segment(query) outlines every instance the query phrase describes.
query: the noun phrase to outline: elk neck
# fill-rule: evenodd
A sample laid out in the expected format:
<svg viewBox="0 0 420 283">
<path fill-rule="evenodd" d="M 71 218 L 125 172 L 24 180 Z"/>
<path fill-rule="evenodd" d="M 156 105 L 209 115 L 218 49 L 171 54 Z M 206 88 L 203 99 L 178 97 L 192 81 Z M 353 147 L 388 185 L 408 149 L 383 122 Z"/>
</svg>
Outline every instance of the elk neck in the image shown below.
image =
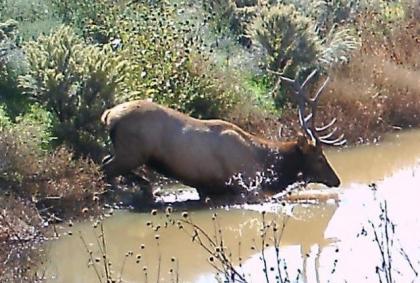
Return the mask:
<svg viewBox="0 0 420 283">
<path fill-rule="evenodd" d="M 303 170 L 305 158 L 302 152 L 299 148 L 296 141 L 286 142 L 275 141 L 260 144 L 259 152 L 264 164 L 265 171 L 271 181 L 266 184 L 265 189 L 278 191 L 299 180 L 299 175 Z"/>
</svg>

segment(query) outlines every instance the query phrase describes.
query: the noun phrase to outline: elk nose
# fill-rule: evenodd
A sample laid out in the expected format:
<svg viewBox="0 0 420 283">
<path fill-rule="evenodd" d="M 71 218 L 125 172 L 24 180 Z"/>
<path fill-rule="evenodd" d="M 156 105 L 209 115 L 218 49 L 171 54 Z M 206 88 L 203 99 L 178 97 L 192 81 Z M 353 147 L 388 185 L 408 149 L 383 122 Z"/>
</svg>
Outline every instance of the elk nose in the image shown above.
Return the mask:
<svg viewBox="0 0 420 283">
<path fill-rule="evenodd" d="M 328 186 L 331 187 L 339 187 L 341 183 L 340 179 L 337 177 L 338 178 L 333 178 L 335 179 L 331 181 Z"/>
</svg>

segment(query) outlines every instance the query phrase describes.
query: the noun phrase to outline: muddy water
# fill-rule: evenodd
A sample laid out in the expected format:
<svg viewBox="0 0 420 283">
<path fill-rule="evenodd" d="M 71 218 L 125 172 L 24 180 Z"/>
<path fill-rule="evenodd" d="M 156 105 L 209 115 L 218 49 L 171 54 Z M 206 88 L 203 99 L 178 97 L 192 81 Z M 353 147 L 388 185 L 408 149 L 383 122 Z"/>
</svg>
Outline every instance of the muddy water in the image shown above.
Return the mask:
<svg viewBox="0 0 420 283">
<path fill-rule="evenodd" d="M 367 183 L 379 180 L 390 176 L 398 170 L 413 166 L 419 160 L 420 154 L 420 130 L 411 130 L 413 131 L 400 132 L 385 136 L 384 141 L 379 144 L 373 145 L 364 145 L 356 148 L 339 151 L 330 151 L 328 155 L 331 162 L 339 174 L 345 188 L 349 183 Z"/>
<path fill-rule="evenodd" d="M 420 159 L 420 131 L 409 131 L 387 136 L 382 144 L 327 152 L 328 156 L 343 181 L 342 187 L 336 191 L 316 186 L 311 194 L 328 195 L 331 199 L 315 204 L 267 204 L 225 209 L 190 211 L 189 217 L 212 237 L 216 236 L 220 239 L 218 229 L 222 231 L 223 242 L 232 255 L 232 261 L 236 266 L 241 261 L 242 269 L 251 282 L 262 282 L 266 280 L 261 259 L 261 240 L 262 210 L 268 211 L 264 218 L 267 223 L 273 220 L 280 226 L 287 221 L 280 245 L 282 277 L 285 276 L 283 264 L 287 263 L 288 276 L 293 280 L 298 277 L 300 282 L 345 282 L 379 282 L 374 268 L 380 261 L 378 248 L 372 240 L 373 234 L 369 223 L 378 224 L 379 204 L 380 200 L 387 200 L 390 218 L 396 223 L 393 266 L 400 271 L 398 282 L 411 282 L 415 275 L 413 270 L 401 254 L 399 248 L 403 248 L 412 260 L 413 268 L 419 270 L 420 232 L 420 211 L 417 204 L 419 198 L 420 170 L 418 163 Z M 209 256 L 197 243 L 193 243 L 187 225 L 183 231 L 172 225 L 165 228 L 166 216 L 163 211 L 155 215 L 119 211 L 104 221 L 106 252 L 112 263 L 111 268 L 114 278 L 122 277 L 125 282 L 156 282 L 158 273 L 161 282 L 176 282 L 176 275 L 180 282 L 214 282 L 214 271 L 208 262 Z M 99 282 L 95 267 L 100 276 L 104 274 L 103 261 L 99 247 L 101 241 L 99 227 L 93 228 L 93 221 L 78 224 L 71 227 L 59 227 L 60 239 L 48 244 L 49 257 L 45 266 L 48 282 Z M 275 251 L 271 244 L 265 250 L 267 266 L 277 270 Z M 89 267 L 89 255 L 80 237 L 87 243 L 87 249 L 92 251 L 92 259 L 99 262 Z M 269 271 L 270 282 L 275 282 L 275 271 Z M 149 224 L 162 226 L 156 233 Z M 175 212 L 170 218 L 184 218 Z M 376 183 L 374 190 L 366 184 Z M 217 213 L 217 220 L 212 220 L 213 213 Z M 66 235 L 70 230 L 72 235 Z"/>
</svg>

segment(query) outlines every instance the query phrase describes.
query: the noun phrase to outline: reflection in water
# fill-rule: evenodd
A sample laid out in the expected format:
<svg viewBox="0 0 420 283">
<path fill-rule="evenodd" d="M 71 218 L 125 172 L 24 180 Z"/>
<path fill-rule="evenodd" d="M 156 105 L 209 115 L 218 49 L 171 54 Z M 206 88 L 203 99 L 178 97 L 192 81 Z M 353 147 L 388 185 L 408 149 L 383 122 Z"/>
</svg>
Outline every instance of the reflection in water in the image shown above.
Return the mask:
<svg viewBox="0 0 420 283">
<path fill-rule="evenodd" d="M 386 136 L 384 142 L 376 145 L 365 145 L 354 148 L 332 151 L 327 153 L 329 159 L 336 170 L 342 181 L 342 186 L 347 186 L 352 183 L 360 183 L 367 184 L 371 182 L 377 181 L 390 176 L 399 169 L 413 166 L 420 159 L 420 130 L 411 130 L 413 131 L 400 132 Z"/>
<path fill-rule="evenodd" d="M 134 257 L 128 260 L 124 268 L 124 280 L 137 281 L 144 276 L 142 268 L 147 265 L 150 280 L 156 281 L 157 265 L 160 254 L 162 258 L 161 267 L 161 277 L 163 283 L 169 281 L 168 271 L 173 267 L 170 258 L 175 257 L 179 260 L 179 272 L 182 282 L 188 281 L 193 282 L 199 278 L 201 273 L 209 273 L 213 271 L 207 261 L 209 256 L 183 232 L 174 226 L 165 227 L 166 215 L 161 213 L 156 216 L 126 212 L 119 212 L 105 221 L 105 234 L 107 241 L 108 254 L 112 260 L 114 270 L 119 270 L 125 254 L 130 251 L 134 252 Z M 211 211 L 201 210 L 190 212 L 193 221 L 206 231 L 213 235 L 214 227 L 211 215 L 216 212 L 223 231 L 224 244 L 231 249 L 233 261 L 237 265 L 239 257 L 246 259 L 256 251 L 250 247 L 260 245 L 259 230 L 261 226 L 261 213 L 256 211 L 236 209 L 220 209 Z M 293 217 L 289 218 L 286 213 L 282 213 L 282 207 L 278 207 L 280 213 L 267 215 L 267 221 L 273 219 L 280 224 L 285 218 L 289 219 L 281 242 L 282 246 L 299 246 L 303 254 L 309 253 L 312 246 L 316 245 L 321 247 L 328 246 L 333 240 L 324 238 L 324 231 L 335 210 L 335 205 L 326 204 L 317 206 L 295 206 L 292 211 Z M 87 269 L 88 255 L 77 235 L 76 231 L 81 231 L 87 242 L 93 243 L 92 250 L 96 250 L 95 232 L 99 236 L 98 228 L 94 229 L 91 224 L 84 223 L 76 226 L 73 230 L 73 236 L 67 236 L 53 243 L 50 252 L 50 273 L 56 272 L 57 278 L 50 282 L 74 282 L 87 281 L 91 282 L 95 280 L 95 271 Z M 161 227 L 157 233 L 147 226 L 147 221 L 153 221 L 153 225 L 160 225 Z M 137 254 L 142 254 L 142 260 L 140 264 L 135 263 Z M 159 234 L 159 242 L 155 238 L 155 234 Z M 141 249 L 141 244 L 145 244 L 145 248 Z M 100 257 L 99 251 L 94 257 Z M 68 259 L 65 255 L 71 255 Z"/>
<path fill-rule="evenodd" d="M 292 280 L 297 277 L 296 269 L 301 269 L 307 282 L 345 282 L 378 282 L 375 266 L 378 262 L 378 248 L 373 244 L 367 220 L 378 221 L 379 209 L 378 199 L 387 199 L 389 206 L 389 214 L 396 225 L 396 241 L 406 250 L 410 257 L 417 259 L 420 245 L 419 213 L 417 202 L 419 193 L 416 184 L 420 183 L 420 169 L 415 165 L 420 156 L 420 131 L 411 131 L 388 137 L 383 144 L 328 152 L 328 157 L 343 181 L 343 188 L 332 192 L 339 193 L 340 202 L 328 201 L 316 205 L 292 204 L 284 206 L 267 204 L 237 208 L 210 210 L 197 210 L 190 213 L 194 222 L 213 235 L 214 223 L 211 218 L 213 213 L 217 212 L 223 234 L 224 244 L 231 249 L 233 262 L 237 265 L 239 257 L 243 258 L 243 270 L 251 274 L 251 282 L 261 282 L 265 279 L 260 271 L 264 269 L 258 253 L 250 247 L 260 244 L 261 210 L 271 211 L 267 215 L 268 219 L 273 219 L 280 225 L 287 217 L 288 221 L 281 243 L 281 253 L 288 265 L 289 275 Z M 164 228 L 166 217 L 163 212 L 155 216 L 144 214 L 121 211 L 104 222 L 108 254 L 112 262 L 112 268 L 118 277 L 125 254 L 130 251 L 135 255 L 127 258 L 123 271 L 123 279 L 129 282 L 142 282 L 145 278 L 143 267 L 147 266 L 148 280 L 155 283 L 160 256 L 160 282 L 170 282 L 169 270 L 176 267 L 170 258 L 176 257 L 179 264 L 179 272 L 180 282 L 214 282 L 213 270 L 207 261 L 209 256 L 183 232 L 174 226 Z M 97 251 L 96 234 L 100 233 L 89 223 L 82 223 L 71 228 L 62 228 L 62 233 L 72 228 L 73 236 L 65 236 L 49 245 L 50 255 L 46 273 L 51 277 L 49 282 L 93 282 L 98 281 L 92 267 L 88 268 L 88 256 L 78 235 L 79 230 L 88 243 L 92 243 L 89 249 Z M 394 264 L 401 272 L 401 278 L 412 278 L 413 272 L 397 252 Z M 269 247 L 266 251 L 269 266 L 273 264 L 275 250 Z M 146 225 L 149 220 L 162 226 L 157 232 Z M 373 190 L 365 184 L 376 182 L 378 190 Z M 363 228 L 368 232 L 368 236 L 359 236 Z M 136 263 L 136 255 L 141 255 L 140 263 Z M 101 253 L 94 253 L 94 257 L 99 257 Z M 413 168 L 401 171 L 400 168 Z M 154 239 L 159 233 L 159 240 Z"/>
</svg>

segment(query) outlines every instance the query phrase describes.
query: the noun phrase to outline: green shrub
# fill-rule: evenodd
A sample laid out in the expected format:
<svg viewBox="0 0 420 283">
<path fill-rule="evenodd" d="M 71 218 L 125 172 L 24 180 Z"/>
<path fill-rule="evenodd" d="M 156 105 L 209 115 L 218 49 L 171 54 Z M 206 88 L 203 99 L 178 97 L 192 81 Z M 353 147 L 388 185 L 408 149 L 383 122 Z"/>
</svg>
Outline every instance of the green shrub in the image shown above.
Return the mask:
<svg viewBox="0 0 420 283">
<path fill-rule="evenodd" d="M 235 40 L 244 46 L 248 47 L 251 45 L 251 41 L 249 37 L 246 33 L 247 26 L 252 23 L 258 12 L 257 1 L 244 1 L 222 0 L 214 0 L 212 1 L 204 1 L 202 6 L 209 21 L 208 26 L 213 33 L 217 36 L 235 38 Z"/>
<path fill-rule="evenodd" d="M 0 129 L 2 129 L 9 126 L 11 123 L 9 116 L 8 116 L 4 105 L 0 105 Z"/>
<path fill-rule="evenodd" d="M 320 66 L 326 69 L 332 66 L 337 65 L 341 63 L 348 63 L 353 53 L 359 49 L 361 45 L 360 39 L 356 35 L 354 28 L 337 27 L 330 30 L 329 32 L 323 40 L 322 51 L 318 55 L 317 61 Z"/>
<path fill-rule="evenodd" d="M 224 89 L 225 84 L 219 81 L 221 75 L 218 69 L 208 62 L 206 53 L 199 39 L 191 37 L 190 33 L 194 29 L 193 25 L 189 20 L 181 21 L 177 18 L 175 7 L 163 3 L 151 6 L 139 4 L 123 15 L 119 21 L 117 38 L 121 41 L 119 53 L 130 62 L 126 74 L 125 86 L 126 91 L 118 94 L 118 102 L 141 98 L 151 98 L 155 101 L 197 117 L 219 117 L 224 115 L 236 101 L 236 94 L 233 88 Z"/>
<path fill-rule="evenodd" d="M 92 210 L 99 209 L 97 199 L 94 195 L 105 188 L 99 168 L 90 159 L 76 159 L 72 151 L 63 147 L 53 149 L 49 146 L 53 137 L 51 133 L 53 122 L 51 113 L 34 104 L 27 113 L 16 118 L 16 122 L 7 121 L 2 119 L 3 115 L 0 110 L 0 198 L 3 191 L 8 191 L 26 200 L 36 203 L 38 207 L 42 209 L 48 207 L 48 212 L 64 217 L 82 215 L 82 207 L 88 207 Z"/>
<path fill-rule="evenodd" d="M 236 0 L 234 1 L 237 7 L 242 8 L 242 7 L 255 6 L 258 4 L 258 0 Z"/>
<path fill-rule="evenodd" d="M 62 146 L 51 152 L 43 150 L 39 147 L 39 137 L 44 133 L 35 125 L 29 126 L 19 123 L 12 127 L 0 129 L 0 191 L 8 191 L 25 199 L 35 204 L 42 210 L 47 208 L 48 212 L 66 218 L 82 215 L 84 207 L 88 207 L 90 213 L 100 208 L 96 194 L 104 189 L 104 182 L 98 166 L 88 159 L 76 159 L 71 151 Z"/>
<path fill-rule="evenodd" d="M 225 33 L 229 32 L 229 28 L 231 27 L 231 24 L 235 17 L 235 10 L 236 8 L 235 1 L 231 0 L 214 0 L 210 1 L 203 1 L 203 8 L 209 13 L 211 21 L 211 26 L 212 30 L 218 34 Z"/>
<path fill-rule="evenodd" d="M 115 3 L 120 1 L 104 0 L 97 0 L 93 1 L 89 0 L 50 0 L 57 14 L 62 20 L 65 23 L 72 26 L 78 33 L 80 32 L 89 41 L 102 44 L 108 43 L 115 33 L 115 29 L 118 24 L 117 20 L 117 16 L 121 13 L 124 6 L 123 3 Z"/>
<path fill-rule="evenodd" d="M 17 86 L 17 79 L 19 75 L 24 73 L 26 69 L 26 61 L 22 51 L 17 44 L 17 36 L 18 32 L 17 28 L 18 24 L 15 20 L 8 20 L 0 24 L 0 103 L 4 105 L 4 109 L 7 113 L 9 117 L 13 119 L 27 110 L 28 102 L 19 90 Z"/>
<path fill-rule="evenodd" d="M 19 36 L 24 40 L 32 39 L 41 34 L 48 34 L 52 30 L 56 28 L 61 24 L 61 20 L 57 16 L 51 4 L 50 0 L 0 0 L 1 13 L 0 14 L 0 21 L 5 21 L 9 19 L 13 19 L 17 21 L 18 24 Z"/>
<path fill-rule="evenodd" d="M 268 76 L 257 76 L 247 80 L 246 87 L 252 92 L 253 96 L 254 104 L 261 108 L 266 110 L 270 113 L 277 114 L 273 98 L 269 95 L 272 90 L 270 79 Z"/>
<path fill-rule="evenodd" d="M 96 158 L 100 153 L 101 138 L 104 134 L 99 122 L 101 113 L 107 108 L 114 104 L 114 94 L 123 81 L 127 63 L 122 57 L 114 53 L 109 45 L 102 48 L 87 44 L 74 33 L 71 28 L 62 27 L 50 36 L 40 36 L 37 41 L 32 41 L 25 44 L 24 48 L 29 64 L 29 69 L 28 73 L 19 77 L 19 84 L 23 91 L 55 116 L 55 122 L 52 132 L 59 143 L 64 143 L 72 147 L 78 153 L 89 154 Z"/>
<path fill-rule="evenodd" d="M 48 130 L 48 113 L 42 111 L 41 109 L 34 107 L 32 112 L 17 118 L 17 123 L 12 122 L 6 118 L 1 122 L 0 129 L 0 153 L 2 162 L 0 166 L 0 180 L 7 183 L 14 184 L 18 187 L 24 176 L 30 176 L 33 168 L 37 166 L 38 162 L 45 153 L 42 147 L 51 137 Z M 5 116 L 0 113 L 0 116 Z"/>
<path fill-rule="evenodd" d="M 321 47 L 321 42 L 315 31 L 315 25 L 311 19 L 303 15 L 292 5 L 279 5 L 272 7 L 263 9 L 260 16 L 258 16 L 248 30 L 254 41 L 262 50 L 267 55 L 263 67 L 276 71 L 281 71 L 287 67 L 291 70 L 285 70 L 286 73 L 294 74 L 299 66 L 303 67 L 314 64 Z"/>
</svg>

